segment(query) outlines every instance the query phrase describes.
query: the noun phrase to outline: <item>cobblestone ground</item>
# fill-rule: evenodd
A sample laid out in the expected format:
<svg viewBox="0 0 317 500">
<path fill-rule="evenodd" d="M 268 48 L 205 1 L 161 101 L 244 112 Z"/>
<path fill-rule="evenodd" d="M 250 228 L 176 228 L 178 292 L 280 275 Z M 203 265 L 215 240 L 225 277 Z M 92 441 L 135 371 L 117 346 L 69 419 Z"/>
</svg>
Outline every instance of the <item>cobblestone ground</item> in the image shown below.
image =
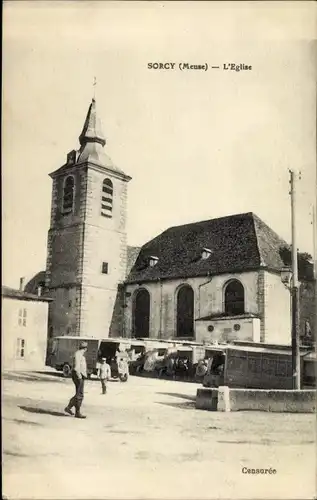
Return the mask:
<svg viewBox="0 0 317 500">
<path fill-rule="evenodd" d="M 252 412 L 218 413 L 195 410 L 194 402 L 197 384 L 131 377 L 127 383 L 109 382 L 107 396 L 100 395 L 99 380 L 88 380 L 83 409 L 87 416 L 87 420 L 80 420 L 64 415 L 63 408 L 73 392 L 73 382 L 49 373 L 33 374 L 3 374 L 3 493 L 9 499 L 123 499 L 128 498 L 143 499 L 264 499 L 309 499 L 315 496 L 316 451 L 315 442 L 316 417 L 312 415 L 290 414 L 271 414 Z M 241 473 L 243 468 L 276 468 L 276 475 L 250 475 Z"/>
</svg>

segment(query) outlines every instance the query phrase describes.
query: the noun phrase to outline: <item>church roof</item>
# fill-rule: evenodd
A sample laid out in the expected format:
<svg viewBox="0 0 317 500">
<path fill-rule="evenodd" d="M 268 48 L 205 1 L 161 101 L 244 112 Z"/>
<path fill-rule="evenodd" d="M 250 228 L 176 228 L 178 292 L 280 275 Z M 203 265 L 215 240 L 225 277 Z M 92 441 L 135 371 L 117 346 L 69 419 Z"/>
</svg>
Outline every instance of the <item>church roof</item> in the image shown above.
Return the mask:
<svg viewBox="0 0 317 500">
<path fill-rule="evenodd" d="M 127 283 L 153 281 L 161 279 L 184 278 L 231 273 L 266 268 L 272 270 L 279 271 L 284 267 L 290 265 L 289 258 L 289 245 L 258 217 L 250 211 L 249 213 L 234 215 L 172 227 L 168 229 L 144 245 L 141 249 L 138 257 L 126 281 Z M 152 266 L 150 261 L 153 256 L 158 258 Z M 202 259 L 202 254 L 207 248 L 209 253 Z"/>
</svg>

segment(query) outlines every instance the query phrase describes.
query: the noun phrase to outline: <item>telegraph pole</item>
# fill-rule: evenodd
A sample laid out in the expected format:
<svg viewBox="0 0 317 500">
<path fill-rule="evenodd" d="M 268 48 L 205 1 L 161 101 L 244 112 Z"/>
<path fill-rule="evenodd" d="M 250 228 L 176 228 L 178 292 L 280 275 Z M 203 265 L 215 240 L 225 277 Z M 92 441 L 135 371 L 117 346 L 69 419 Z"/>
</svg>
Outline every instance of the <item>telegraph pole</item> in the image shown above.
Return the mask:
<svg viewBox="0 0 317 500">
<path fill-rule="evenodd" d="M 313 323 L 313 341 L 316 342 L 317 334 L 317 226 L 316 228 L 317 222 L 317 201 L 316 199 L 316 203 L 313 207 L 313 217 L 312 221 L 313 227 L 313 266 L 314 288 L 314 295 L 315 301 L 314 299 L 315 312 L 314 310 L 315 315 L 315 319 Z"/>
<path fill-rule="evenodd" d="M 314 279 L 316 279 L 317 275 L 317 267 L 316 269 L 317 261 L 317 251 L 316 253 L 317 247 L 317 239 L 316 222 L 317 224 L 316 217 L 316 206 L 312 205 L 312 216 L 313 236 L 313 262 L 314 266 L 313 267 L 314 274 Z"/>
<path fill-rule="evenodd" d="M 299 312 L 299 292 L 298 269 L 297 235 L 296 232 L 296 176 L 293 170 L 290 170 L 290 185 L 291 207 L 291 219 L 292 241 L 292 282 L 291 291 L 292 313 L 292 363 L 293 385 L 293 389 L 299 390 L 301 385 L 300 362 L 300 356 L 299 343 L 300 335 Z"/>
</svg>

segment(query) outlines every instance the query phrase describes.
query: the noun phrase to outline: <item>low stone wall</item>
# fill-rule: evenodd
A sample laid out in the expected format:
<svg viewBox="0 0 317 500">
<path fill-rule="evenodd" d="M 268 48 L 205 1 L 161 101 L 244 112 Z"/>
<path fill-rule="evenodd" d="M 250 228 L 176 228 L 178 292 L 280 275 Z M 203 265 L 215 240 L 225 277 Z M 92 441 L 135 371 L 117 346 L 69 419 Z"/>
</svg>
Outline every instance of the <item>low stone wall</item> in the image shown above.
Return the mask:
<svg viewBox="0 0 317 500">
<path fill-rule="evenodd" d="M 240 389 L 225 387 L 219 387 L 218 389 L 210 388 L 198 389 L 196 399 L 196 408 L 214 411 L 257 411 L 301 413 L 314 413 L 316 410 L 316 403 L 317 399 L 315 390 L 272 390 L 250 389 Z"/>
<path fill-rule="evenodd" d="M 197 389 L 196 402 L 196 409 L 201 409 L 213 411 L 217 411 L 218 401 L 218 393 L 219 393 L 218 389 L 210 388 L 204 389 L 206 388 L 202 389 Z"/>
</svg>

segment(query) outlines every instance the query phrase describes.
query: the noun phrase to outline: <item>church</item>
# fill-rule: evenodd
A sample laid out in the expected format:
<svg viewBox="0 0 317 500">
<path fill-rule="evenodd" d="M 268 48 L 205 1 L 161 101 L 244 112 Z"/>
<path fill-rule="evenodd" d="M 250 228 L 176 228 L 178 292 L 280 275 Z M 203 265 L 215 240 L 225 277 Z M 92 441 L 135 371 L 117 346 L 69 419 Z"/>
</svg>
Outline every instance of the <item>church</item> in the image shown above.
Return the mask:
<svg viewBox="0 0 317 500">
<path fill-rule="evenodd" d="M 139 248 L 128 246 L 126 232 L 128 187 L 131 177 L 115 165 L 106 153 L 106 142 L 93 98 L 79 137 L 79 149 L 70 151 L 66 156 L 65 164 L 50 174 L 52 181 L 51 217 L 48 233 L 46 270 L 37 274 L 25 287 L 26 292 L 36 293 L 39 287 L 49 299 L 48 339 L 62 335 L 92 336 L 102 338 L 112 336 L 170 339 L 183 339 L 200 342 L 229 342 L 236 339 L 273 344 L 291 344 L 291 319 L 289 283 L 282 279 L 283 270 L 291 265 L 290 246 L 252 212 L 192 223 L 170 228 Z M 311 329 L 315 329 L 313 267 L 306 254 L 299 254 L 301 329 L 303 337 L 308 323 Z"/>
</svg>

